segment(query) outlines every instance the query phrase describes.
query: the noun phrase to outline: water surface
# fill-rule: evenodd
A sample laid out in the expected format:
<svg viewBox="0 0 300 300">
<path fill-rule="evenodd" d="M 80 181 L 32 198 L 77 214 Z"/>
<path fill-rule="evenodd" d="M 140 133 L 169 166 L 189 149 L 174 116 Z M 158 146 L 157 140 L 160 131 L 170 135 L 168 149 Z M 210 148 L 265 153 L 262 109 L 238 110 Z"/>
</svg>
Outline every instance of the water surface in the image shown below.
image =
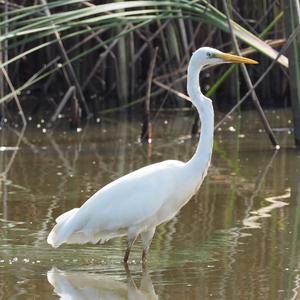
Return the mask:
<svg viewBox="0 0 300 300">
<path fill-rule="evenodd" d="M 141 269 L 141 245 L 139 241 L 133 247 L 128 270 L 124 268 L 122 261 L 127 239 L 115 239 L 103 245 L 69 245 L 54 249 L 47 245 L 46 238 L 57 216 L 69 209 L 77 207 L 103 185 L 139 167 L 165 159 L 188 160 L 194 152 L 197 140 L 188 137 L 193 119 L 191 114 L 176 113 L 160 114 L 154 121 L 154 142 L 150 145 L 143 145 L 138 142 L 141 127 L 139 121 L 119 117 L 103 118 L 100 124 L 86 126 L 76 132 L 61 128 L 48 131 L 42 121 L 30 125 L 16 151 L 17 140 L 16 129 L 1 129 L 0 163 L 3 172 L 15 152 L 15 157 L 8 172 L 1 177 L 0 239 L 0 299 L 99 299 L 288 299 L 299 299 L 300 286 L 300 152 L 294 150 L 289 112 L 272 110 L 268 114 L 282 147 L 278 153 L 274 152 L 254 112 L 243 113 L 242 118 L 236 117 L 227 121 L 216 133 L 212 165 L 206 179 L 197 195 L 189 202 L 173 220 L 158 227 L 150 251 L 150 256 L 147 269 Z"/>
</svg>

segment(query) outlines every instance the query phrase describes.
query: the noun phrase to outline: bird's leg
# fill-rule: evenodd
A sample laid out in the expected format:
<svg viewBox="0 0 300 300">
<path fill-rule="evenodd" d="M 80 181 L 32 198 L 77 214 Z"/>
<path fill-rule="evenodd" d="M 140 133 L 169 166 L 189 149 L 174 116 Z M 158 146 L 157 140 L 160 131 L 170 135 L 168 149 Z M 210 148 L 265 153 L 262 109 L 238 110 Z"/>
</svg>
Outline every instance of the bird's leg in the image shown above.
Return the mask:
<svg viewBox="0 0 300 300">
<path fill-rule="evenodd" d="M 147 254 L 155 232 L 155 227 L 153 227 L 146 231 L 141 233 L 141 236 L 143 244 L 142 260 L 143 264 L 145 264 L 147 260 Z"/>
<path fill-rule="evenodd" d="M 128 245 L 125 252 L 124 259 L 123 258 L 124 263 L 127 263 L 129 256 L 131 248 L 131 247 L 133 243 L 128 242 Z"/>
<path fill-rule="evenodd" d="M 131 247 L 128 246 L 125 252 L 124 259 L 123 258 L 124 263 L 127 263 L 129 256 L 131 248 Z"/>
<path fill-rule="evenodd" d="M 130 278 L 131 277 L 131 273 L 128 265 L 124 260 L 124 267 L 126 274 L 127 278 Z"/>
<path fill-rule="evenodd" d="M 142 261 L 145 262 L 147 261 L 147 257 L 148 251 L 150 249 L 147 248 L 145 249 L 143 249 L 142 256 Z"/>
<path fill-rule="evenodd" d="M 128 240 L 127 247 L 125 252 L 124 259 L 123 258 L 124 263 L 127 263 L 131 249 L 132 246 L 136 238 L 136 236 L 133 236 L 129 234 L 128 236 Z"/>
</svg>

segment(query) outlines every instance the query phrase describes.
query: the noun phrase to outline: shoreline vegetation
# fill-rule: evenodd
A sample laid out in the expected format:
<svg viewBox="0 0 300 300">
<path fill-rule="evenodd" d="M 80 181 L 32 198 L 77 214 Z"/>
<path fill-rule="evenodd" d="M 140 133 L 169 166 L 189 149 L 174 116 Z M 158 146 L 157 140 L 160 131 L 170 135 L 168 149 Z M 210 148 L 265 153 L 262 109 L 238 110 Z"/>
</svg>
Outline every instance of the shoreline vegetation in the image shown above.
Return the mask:
<svg viewBox="0 0 300 300">
<path fill-rule="evenodd" d="M 247 5 L 240 0 L 212 1 L 177 0 L 173 1 L 101 1 L 63 0 L 7 1 L 0 0 L 0 41 L 1 45 L 0 62 L 0 94 L 1 116 L 16 122 L 19 117 L 26 123 L 26 117 L 38 114 L 47 116 L 49 124 L 56 122 L 58 116 L 64 111 L 70 118 L 72 127 L 76 127 L 82 118 L 94 117 L 95 121 L 104 113 L 132 108 L 144 111 L 146 123 L 151 110 L 168 109 L 190 109 L 190 103 L 176 100 L 186 96 L 186 69 L 189 58 L 193 51 L 204 45 L 211 46 L 227 52 L 236 52 L 236 45 L 242 55 L 252 57 L 261 63 L 255 68 L 249 68 L 249 73 L 254 85 L 263 76 L 256 89 L 257 97 L 263 107 L 285 107 L 291 104 L 289 84 L 287 51 L 283 51 L 288 42 L 293 43 L 297 35 L 294 31 L 297 25 L 294 21 L 287 30 L 288 19 L 283 17 L 289 7 L 284 7 L 283 1 L 256 0 Z M 217 109 L 226 112 L 251 92 L 242 72 L 235 66 L 204 71 L 201 80 L 207 95 L 222 100 L 215 103 Z M 243 108 L 254 107 L 251 101 L 243 101 Z M 288 37 L 294 33 L 295 37 L 289 41 Z M 294 60 L 298 68 L 299 60 Z"/>
</svg>

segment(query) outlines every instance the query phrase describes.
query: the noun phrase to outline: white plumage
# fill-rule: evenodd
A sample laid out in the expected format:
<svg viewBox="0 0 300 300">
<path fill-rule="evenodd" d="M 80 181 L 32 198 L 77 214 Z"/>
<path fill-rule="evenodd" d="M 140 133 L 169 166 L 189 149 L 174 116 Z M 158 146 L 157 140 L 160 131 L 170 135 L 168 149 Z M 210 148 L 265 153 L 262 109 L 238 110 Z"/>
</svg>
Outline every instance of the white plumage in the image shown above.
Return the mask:
<svg viewBox="0 0 300 300">
<path fill-rule="evenodd" d="M 201 122 L 201 133 L 200 140 L 195 153 L 191 159 L 186 163 L 174 160 L 169 160 L 147 166 L 126 175 L 108 184 L 98 191 L 79 208 L 75 208 L 63 214 L 56 219 L 56 224 L 50 233 L 47 240 L 53 247 L 57 247 L 64 243 L 70 244 L 75 243 L 102 243 L 114 237 L 128 235 L 128 246 L 123 261 L 127 261 L 131 247 L 138 235 L 141 235 L 143 243 L 143 259 L 145 261 L 147 252 L 154 234 L 156 226 L 173 218 L 198 190 L 207 172 L 210 162 L 213 142 L 214 116 L 212 102 L 202 94 L 199 85 L 199 74 L 202 67 L 207 64 L 217 64 L 227 62 L 257 63 L 255 61 L 245 58 L 223 53 L 215 49 L 205 47 L 197 50 L 193 55 L 189 63 L 187 89 L 193 103 L 198 111 Z"/>
</svg>

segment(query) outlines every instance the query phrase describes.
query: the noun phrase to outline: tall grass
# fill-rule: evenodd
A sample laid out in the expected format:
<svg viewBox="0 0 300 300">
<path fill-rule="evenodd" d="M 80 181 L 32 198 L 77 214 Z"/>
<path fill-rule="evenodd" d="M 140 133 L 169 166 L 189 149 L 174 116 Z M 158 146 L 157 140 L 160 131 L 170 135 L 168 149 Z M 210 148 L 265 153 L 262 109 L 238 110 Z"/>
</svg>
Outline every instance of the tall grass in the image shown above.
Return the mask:
<svg viewBox="0 0 300 300">
<path fill-rule="evenodd" d="M 218 7 L 219 1 L 199 1 L 187 0 L 165 1 L 113 1 L 103 4 L 103 1 L 66 0 L 49 1 L 41 1 L 37 5 L 24 0 L 21 6 L 19 1 L 10 1 L 0 15 L 1 68 L 6 68 L 16 91 L 20 96 L 22 105 L 34 111 L 47 107 L 52 114 L 71 86 L 75 86 L 77 92 L 73 95 L 80 99 L 79 104 L 83 112 L 90 110 L 95 114 L 115 108 L 124 108 L 142 102 L 146 94 L 148 70 L 154 47 L 158 47 L 157 61 L 153 76 L 156 81 L 162 82 L 181 92 L 185 92 L 185 73 L 188 60 L 193 50 L 202 45 L 210 45 L 226 51 L 231 51 L 227 18 Z M 263 1 L 267 8 L 264 12 L 259 8 L 261 1 L 254 1 L 257 5 L 246 11 L 242 1 L 232 1 L 233 29 L 240 42 L 245 53 L 259 55 L 263 66 L 268 60 L 276 58 L 277 52 L 268 43 L 274 43 L 283 37 L 281 22 L 282 7 L 269 1 Z M 220 76 L 220 69 L 204 79 L 204 85 L 211 87 L 211 91 L 227 95 L 226 91 L 218 88 L 224 86 L 225 78 Z M 13 94 L 7 87 L 4 78 L 0 76 L 0 103 L 6 103 L 13 99 Z M 152 88 L 152 95 L 161 97 L 167 91 L 155 85 Z M 288 64 L 287 58 L 282 55 L 277 68 L 286 68 Z M 281 97 L 284 92 L 280 89 L 272 89 L 271 93 L 277 93 L 276 97 Z M 281 81 L 284 76 L 282 72 L 276 80 Z M 177 106 L 177 101 L 169 101 L 170 105 Z M 4 8 L 6 1 L 0 1 L 0 6 Z M 70 67 L 74 70 L 74 74 L 70 73 Z M 211 85 L 214 79 L 217 85 Z M 159 107 L 162 100 L 156 102 Z M 270 95 L 263 93 L 263 98 Z M 85 100 L 88 108 L 84 106 Z"/>
</svg>

